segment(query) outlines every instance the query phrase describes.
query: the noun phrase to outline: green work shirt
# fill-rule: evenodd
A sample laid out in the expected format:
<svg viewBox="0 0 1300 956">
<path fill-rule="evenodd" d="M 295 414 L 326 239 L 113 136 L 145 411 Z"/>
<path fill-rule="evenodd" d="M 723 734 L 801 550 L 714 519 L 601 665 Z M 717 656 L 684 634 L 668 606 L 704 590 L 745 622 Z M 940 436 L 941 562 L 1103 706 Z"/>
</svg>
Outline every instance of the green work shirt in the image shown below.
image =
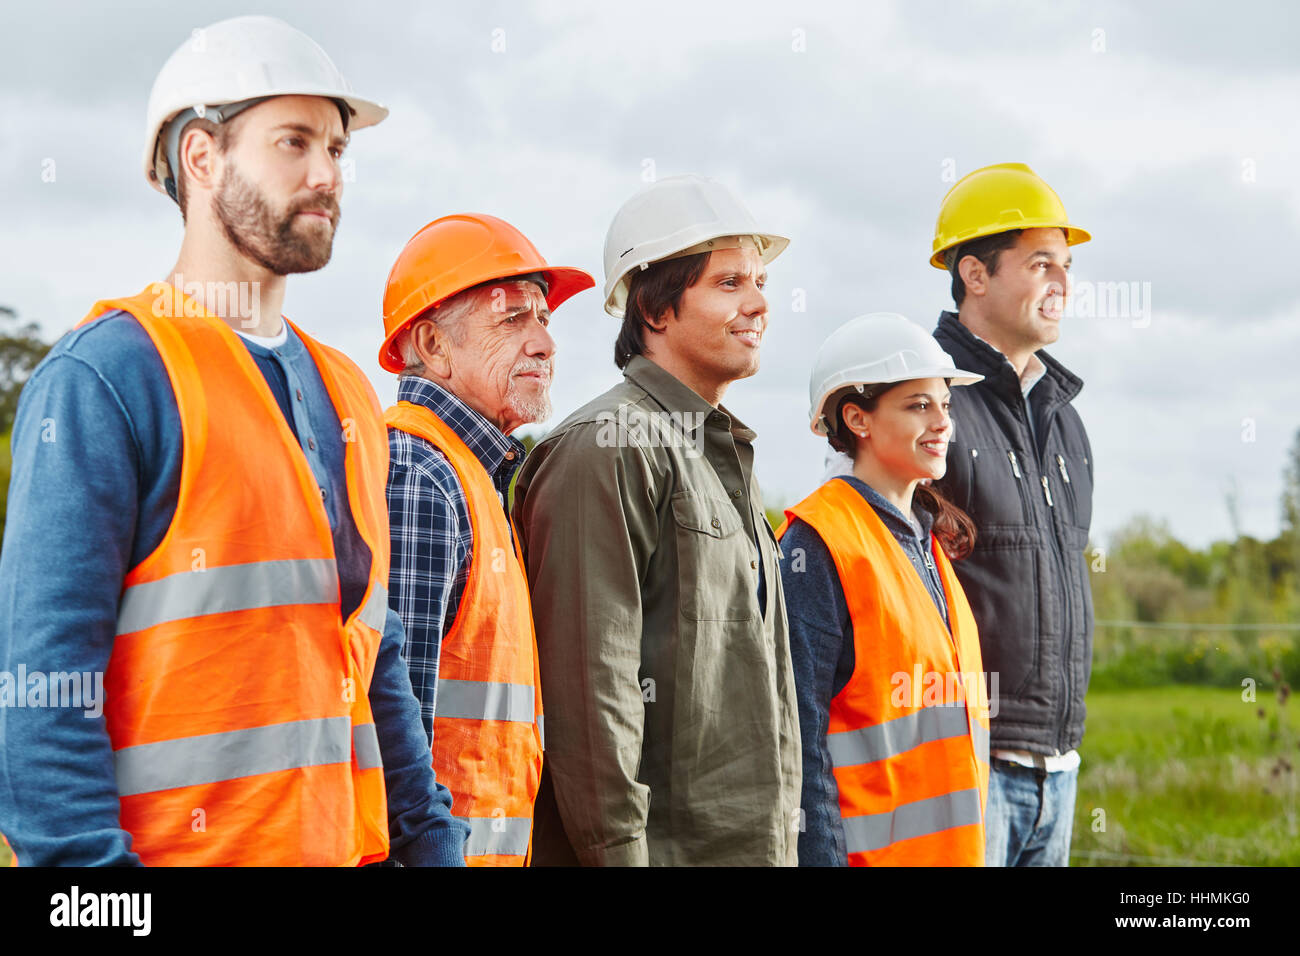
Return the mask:
<svg viewBox="0 0 1300 956">
<path fill-rule="evenodd" d="M 525 548 L 537 635 L 545 716 L 544 780 L 535 812 L 534 864 L 635 865 L 794 865 L 797 860 L 801 763 L 798 715 L 776 541 L 765 517 L 752 467 L 754 432 L 645 357 L 635 356 L 625 369 L 625 381 L 574 413 L 532 451 L 520 472 L 515 491 L 514 520 Z M 766 607 L 759 607 L 760 568 L 765 577 Z"/>
</svg>

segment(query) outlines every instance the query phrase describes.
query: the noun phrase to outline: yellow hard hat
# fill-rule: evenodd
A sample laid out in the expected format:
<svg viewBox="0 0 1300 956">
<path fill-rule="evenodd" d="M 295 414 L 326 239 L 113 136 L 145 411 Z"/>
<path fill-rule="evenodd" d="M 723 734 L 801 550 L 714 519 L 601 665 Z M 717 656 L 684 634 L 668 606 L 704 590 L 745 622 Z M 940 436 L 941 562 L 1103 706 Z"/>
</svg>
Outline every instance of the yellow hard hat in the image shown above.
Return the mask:
<svg viewBox="0 0 1300 956">
<path fill-rule="evenodd" d="M 1072 245 L 1088 241 L 1091 237 L 1087 231 L 1070 224 L 1063 204 L 1052 188 L 1026 165 L 1019 163 L 1003 163 L 977 169 L 956 182 L 944 198 L 936 224 L 930 263 L 936 268 L 947 269 L 944 259 L 947 250 L 974 239 L 1012 230 L 1048 227 L 1059 227 L 1066 230 L 1067 244 Z"/>
</svg>

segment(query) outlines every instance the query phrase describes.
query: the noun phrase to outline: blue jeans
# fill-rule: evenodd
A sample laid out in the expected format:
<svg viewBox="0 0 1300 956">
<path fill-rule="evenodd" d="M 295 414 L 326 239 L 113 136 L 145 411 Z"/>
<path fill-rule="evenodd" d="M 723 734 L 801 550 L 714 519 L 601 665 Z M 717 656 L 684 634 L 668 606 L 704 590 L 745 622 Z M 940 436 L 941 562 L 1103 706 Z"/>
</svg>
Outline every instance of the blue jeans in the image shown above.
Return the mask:
<svg viewBox="0 0 1300 956">
<path fill-rule="evenodd" d="M 986 866 L 1068 866 L 1077 784 L 1078 769 L 1050 773 L 1037 768 L 1020 766 L 994 757 L 990 763 L 991 768 L 986 823 Z"/>
</svg>

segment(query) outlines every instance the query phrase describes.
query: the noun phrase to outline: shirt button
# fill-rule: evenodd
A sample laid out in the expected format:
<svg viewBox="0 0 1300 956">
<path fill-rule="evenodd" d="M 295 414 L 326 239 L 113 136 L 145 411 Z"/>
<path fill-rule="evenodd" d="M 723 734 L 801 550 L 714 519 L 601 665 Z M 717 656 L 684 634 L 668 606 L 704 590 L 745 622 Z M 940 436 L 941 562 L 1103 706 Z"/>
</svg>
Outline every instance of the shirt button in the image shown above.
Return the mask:
<svg viewBox="0 0 1300 956">
<path fill-rule="evenodd" d="M 720 520 L 715 517 L 711 521 L 711 526 L 716 529 L 720 529 Z"/>
<path fill-rule="evenodd" d="M 742 494 L 742 490 L 736 489 L 738 490 L 733 491 L 733 497 L 740 498 Z"/>
<path fill-rule="evenodd" d="M 327 492 L 325 488 L 321 486 L 320 490 L 321 500 L 325 500 L 327 496 Z"/>
<path fill-rule="evenodd" d="M 296 397 L 299 402 L 303 401 L 303 395 L 301 389 L 296 389 Z"/>
<path fill-rule="evenodd" d="M 515 457 L 515 453 L 512 449 L 505 454 L 505 460 L 509 461 L 513 461 Z"/>
<path fill-rule="evenodd" d="M 310 438 L 308 440 L 308 446 L 310 450 L 315 450 L 315 444 L 314 439 Z"/>
<path fill-rule="evenodd" d="M 751 568 L 753 569 L 757 569 L 759 563 L 755 560 L 751 560 Z"/>
</svg>

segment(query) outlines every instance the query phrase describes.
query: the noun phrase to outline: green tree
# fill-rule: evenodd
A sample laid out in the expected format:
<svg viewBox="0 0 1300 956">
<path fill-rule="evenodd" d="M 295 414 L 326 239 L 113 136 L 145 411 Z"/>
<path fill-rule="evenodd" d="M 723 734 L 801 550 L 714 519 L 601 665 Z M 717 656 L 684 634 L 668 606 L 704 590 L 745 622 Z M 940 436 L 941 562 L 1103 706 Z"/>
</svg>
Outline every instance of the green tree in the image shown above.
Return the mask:
<svg viewBox="0 0 1300 956">
<path fill-rule="evenodd" d="M 10 438 L 20 392 L 27 379 L 51 347 L 40 339 L 38 327 L 33 323 L 18 325 L 16 310 L 0 305 L 0 536 L 3 532 L 11 465 Z"/>
<path fill-rule="evenodd" d="M 0 305 L 0 434 L 7 433 L 11 430 L 20 392 L 28 377 L 52 346 L 40 339 L 38 326 L 34 323 L 18 326 L 16 310 Z"/>
<path fill-rule="evenodd" d="M 1298 429 L 1288 452 L 1283 475 L 1283 492 L 1281 506 L 1281 533 L 1279 537 L 1280 551 L 1290 562 L 1289 572 L 1284 578 L 1293 598 L 1289 613 L 1293 616 L 1300 615 L 1300 429 Z"/>
</svg>

